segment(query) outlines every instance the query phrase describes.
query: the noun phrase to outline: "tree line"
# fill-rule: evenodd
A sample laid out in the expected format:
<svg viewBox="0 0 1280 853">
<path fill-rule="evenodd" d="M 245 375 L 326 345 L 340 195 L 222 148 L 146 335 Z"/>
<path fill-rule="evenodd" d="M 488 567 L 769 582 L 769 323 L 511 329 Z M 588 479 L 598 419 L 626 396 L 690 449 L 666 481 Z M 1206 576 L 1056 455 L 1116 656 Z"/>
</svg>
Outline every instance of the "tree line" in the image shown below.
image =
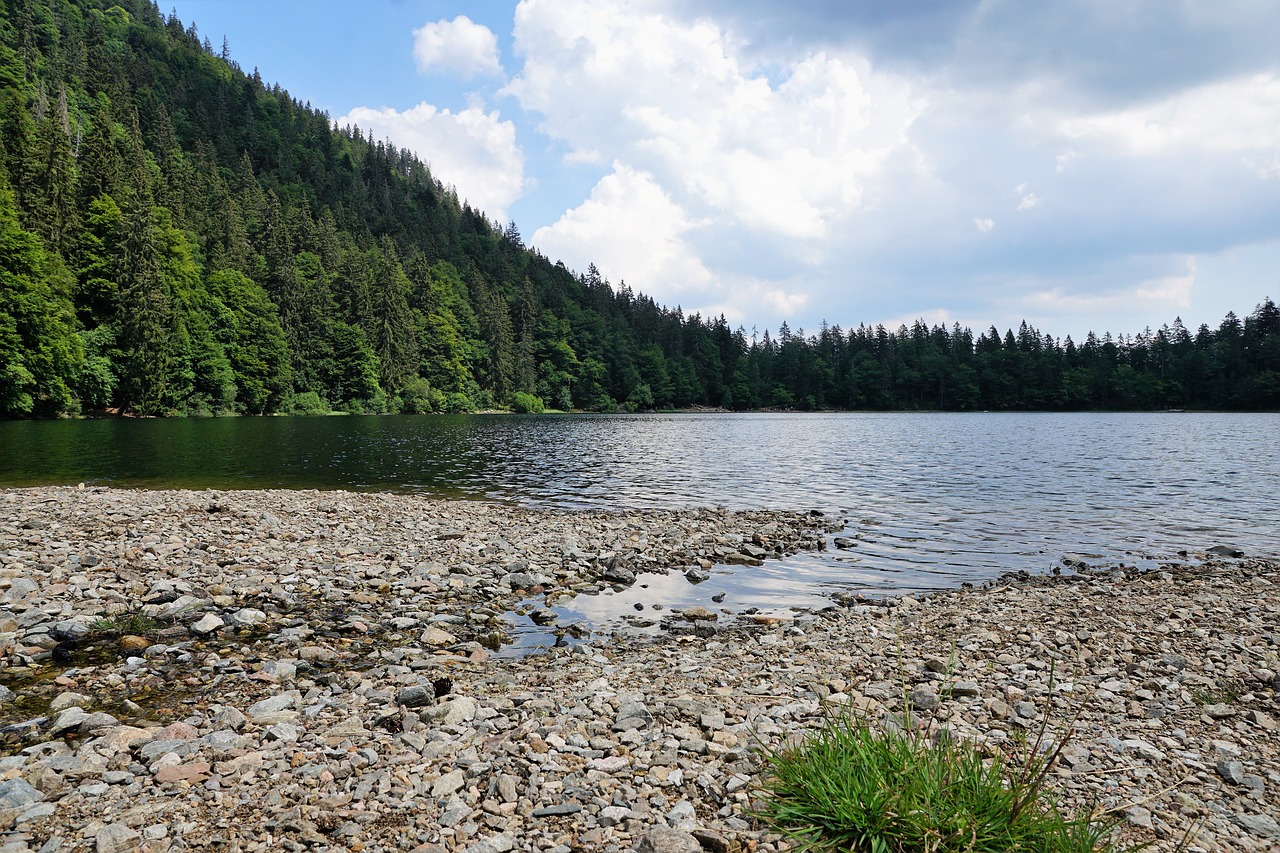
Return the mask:
<svg viewBox="0 0 1280 853">
<path fill-rule="evenodd" d="M 1172 325 L 1130 336 L 1058 340 L 1022 325 L 1016 333 L 936 326 L 782 329 L 758 337 L 717 318 L 688 315 L 604 279 L 593 265 L 579 274 L 525 246 L 515 223 L 495 223 L 439 180 L 415 154 L 332 119 L 232 61 L 225 39 L 220 49 L 148 0 L 3 0 L 0 10 L 0 417 L 40 417 L 106 412 L 152 415 L 471 411 L 476 409 L 632 411 L 666 407 L 904 409 L 1280 408 L 1280 313 L 1268 297 L 1242 320 L 1230 313 L 1216 328 Z"/>
</svg>

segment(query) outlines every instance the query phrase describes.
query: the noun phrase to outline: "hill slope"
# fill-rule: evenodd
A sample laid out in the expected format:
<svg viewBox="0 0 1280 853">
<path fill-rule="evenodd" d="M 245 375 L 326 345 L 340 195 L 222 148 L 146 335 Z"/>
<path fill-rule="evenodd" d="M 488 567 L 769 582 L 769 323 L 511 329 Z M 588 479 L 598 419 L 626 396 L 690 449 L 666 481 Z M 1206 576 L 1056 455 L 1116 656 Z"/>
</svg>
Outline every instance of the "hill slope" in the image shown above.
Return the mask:
<svg viewBox="0 0 1280 853">
<path fill-rule="evenodd" d="M 1280 407 L 1280 310 L 1268 299 L 1242 322 L 1230 314 L 1217 330 L 1169 327 L 1133 338 L 1091 337 L 1078 347 L 1024 327 L 1016 334 L 938 327 L 788 330 L 751 341 L 721 318 L 690 317 L 603 280 L 593 267 L 579 276 L 524 246 L 514 222 L 504 227 L 462 202 L 412 153 L 345 127 L 239 66 L 148 0 L 4 0 L 0 10 L 0 416 L 46 416 L 97 410 L 159 415 L 329 411 L 462 411 L 493 406 L 577 408 L 606 411 L 664 406 L 906 408 Z"/>
</svg>

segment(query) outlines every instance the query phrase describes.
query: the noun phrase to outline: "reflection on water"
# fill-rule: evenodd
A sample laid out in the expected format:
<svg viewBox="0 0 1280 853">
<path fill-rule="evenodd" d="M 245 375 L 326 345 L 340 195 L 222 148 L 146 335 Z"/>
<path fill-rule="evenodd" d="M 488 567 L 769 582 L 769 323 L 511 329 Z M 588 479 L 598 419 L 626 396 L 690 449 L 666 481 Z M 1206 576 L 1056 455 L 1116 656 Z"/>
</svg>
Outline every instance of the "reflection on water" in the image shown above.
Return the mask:
<svg viewBox="0 0 1280 853">
<path fill-rule="evenodd" d="M 134 486 L 202 488 L 334 488 L 405 491 L 571 509 L 662 506 L 819 509 L 847 518 L 856 547 L 768 562 L 764 568 L 719 573 L 697 588 L 675 573 L 633 593 L 650 601 L 579 600 L 573 607 L 576 617 L 596 622 L 598 607 L 613 611 L 666 598 L 674 606 L 691 606 L 723 592 L 723 606 L 811 606 L 836 587 L 874 594 L 930 589 L 989 579 L 1011 569 L 1045 570 L 1066 554 L 1091 555 L 1096 562 L 1134 562 L 1228 542 L 1250 553 L 1280 553 L 1280 505 L 1275 486 L 1280 480 L 1280 416 L 1227 414 L 683 414 L 628 416 L 432 416 L 0 422 L 0 485 L 95 482 Z"/>
</svg>

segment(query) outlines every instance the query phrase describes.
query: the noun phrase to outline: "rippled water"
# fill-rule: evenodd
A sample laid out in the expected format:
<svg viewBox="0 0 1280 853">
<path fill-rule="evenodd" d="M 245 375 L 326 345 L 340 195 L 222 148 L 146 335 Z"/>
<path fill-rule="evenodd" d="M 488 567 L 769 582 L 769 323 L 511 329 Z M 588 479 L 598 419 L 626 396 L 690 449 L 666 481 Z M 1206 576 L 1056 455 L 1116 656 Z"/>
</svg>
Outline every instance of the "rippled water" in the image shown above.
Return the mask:
<svg viewBox="0 0 1280 853">
<path fill-rule="evenodd" d="M 860 537 L 855 548 L 768 562 L 764 568 L 725 570 L 695 588 L 678 575 L 641 579 L 649 586 L 616 595 L 579 600 L 565 616 L 596 621 L 634 606 L 712 604 L 711 595 L 724 595 L 724 607 L 813 605 L 836 587 L 870 594 L 915 591 L 990 579 L 1010 570 L 1044 571 L 1070 553 L 1101 563 L 1146 561 L 1226 543 L 1256 554 L 1280 554 L 1280 416 L 1272 414 L 1170 414 L 685 414 L 625 416 L 450 416 L 0 423 L 0 485 L 89 482 L 188 488 L 341 488 L 406 491 L 566 508 L 709 506 L 820 509 L 850 520 L 845 536 Z"/>
</svg>

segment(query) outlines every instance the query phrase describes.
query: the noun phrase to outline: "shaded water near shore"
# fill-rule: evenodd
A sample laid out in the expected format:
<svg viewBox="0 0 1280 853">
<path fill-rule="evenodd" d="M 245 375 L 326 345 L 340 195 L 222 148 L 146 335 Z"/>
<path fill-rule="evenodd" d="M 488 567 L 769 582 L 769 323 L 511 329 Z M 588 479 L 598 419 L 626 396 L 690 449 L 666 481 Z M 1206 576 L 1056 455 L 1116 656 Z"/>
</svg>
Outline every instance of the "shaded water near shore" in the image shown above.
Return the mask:
<svg viewBox="0 0 1280 853">
<path fill-rule="evenodd" d="M 1011 570 L 1046 571 L 1068 553 L 1098 564 L 1141 564 L 1226 542 L 1253 554 L 1280 554 L 1280 416 L 1272 414 L 690 414 L 622 416 L 424 416 L 174 420 L 121 420 L 0 423 L 0 486 L 83 483 L 176 488 L 331 488 L 409 492 L 565 509 L 710 506 L 822 510 L 845 519 L 854 547 L 767 561 L 764 567 L 719 571 L 696 587 L 677 574 L 641 578 L 648 586 L 615 596 L 580 597 L 564 615 L 597 623 L 640 605 L 750 607 L 815 606 L 835 588 L 873 595 L 906 593 L 987 580 Z"/>
</svg>

